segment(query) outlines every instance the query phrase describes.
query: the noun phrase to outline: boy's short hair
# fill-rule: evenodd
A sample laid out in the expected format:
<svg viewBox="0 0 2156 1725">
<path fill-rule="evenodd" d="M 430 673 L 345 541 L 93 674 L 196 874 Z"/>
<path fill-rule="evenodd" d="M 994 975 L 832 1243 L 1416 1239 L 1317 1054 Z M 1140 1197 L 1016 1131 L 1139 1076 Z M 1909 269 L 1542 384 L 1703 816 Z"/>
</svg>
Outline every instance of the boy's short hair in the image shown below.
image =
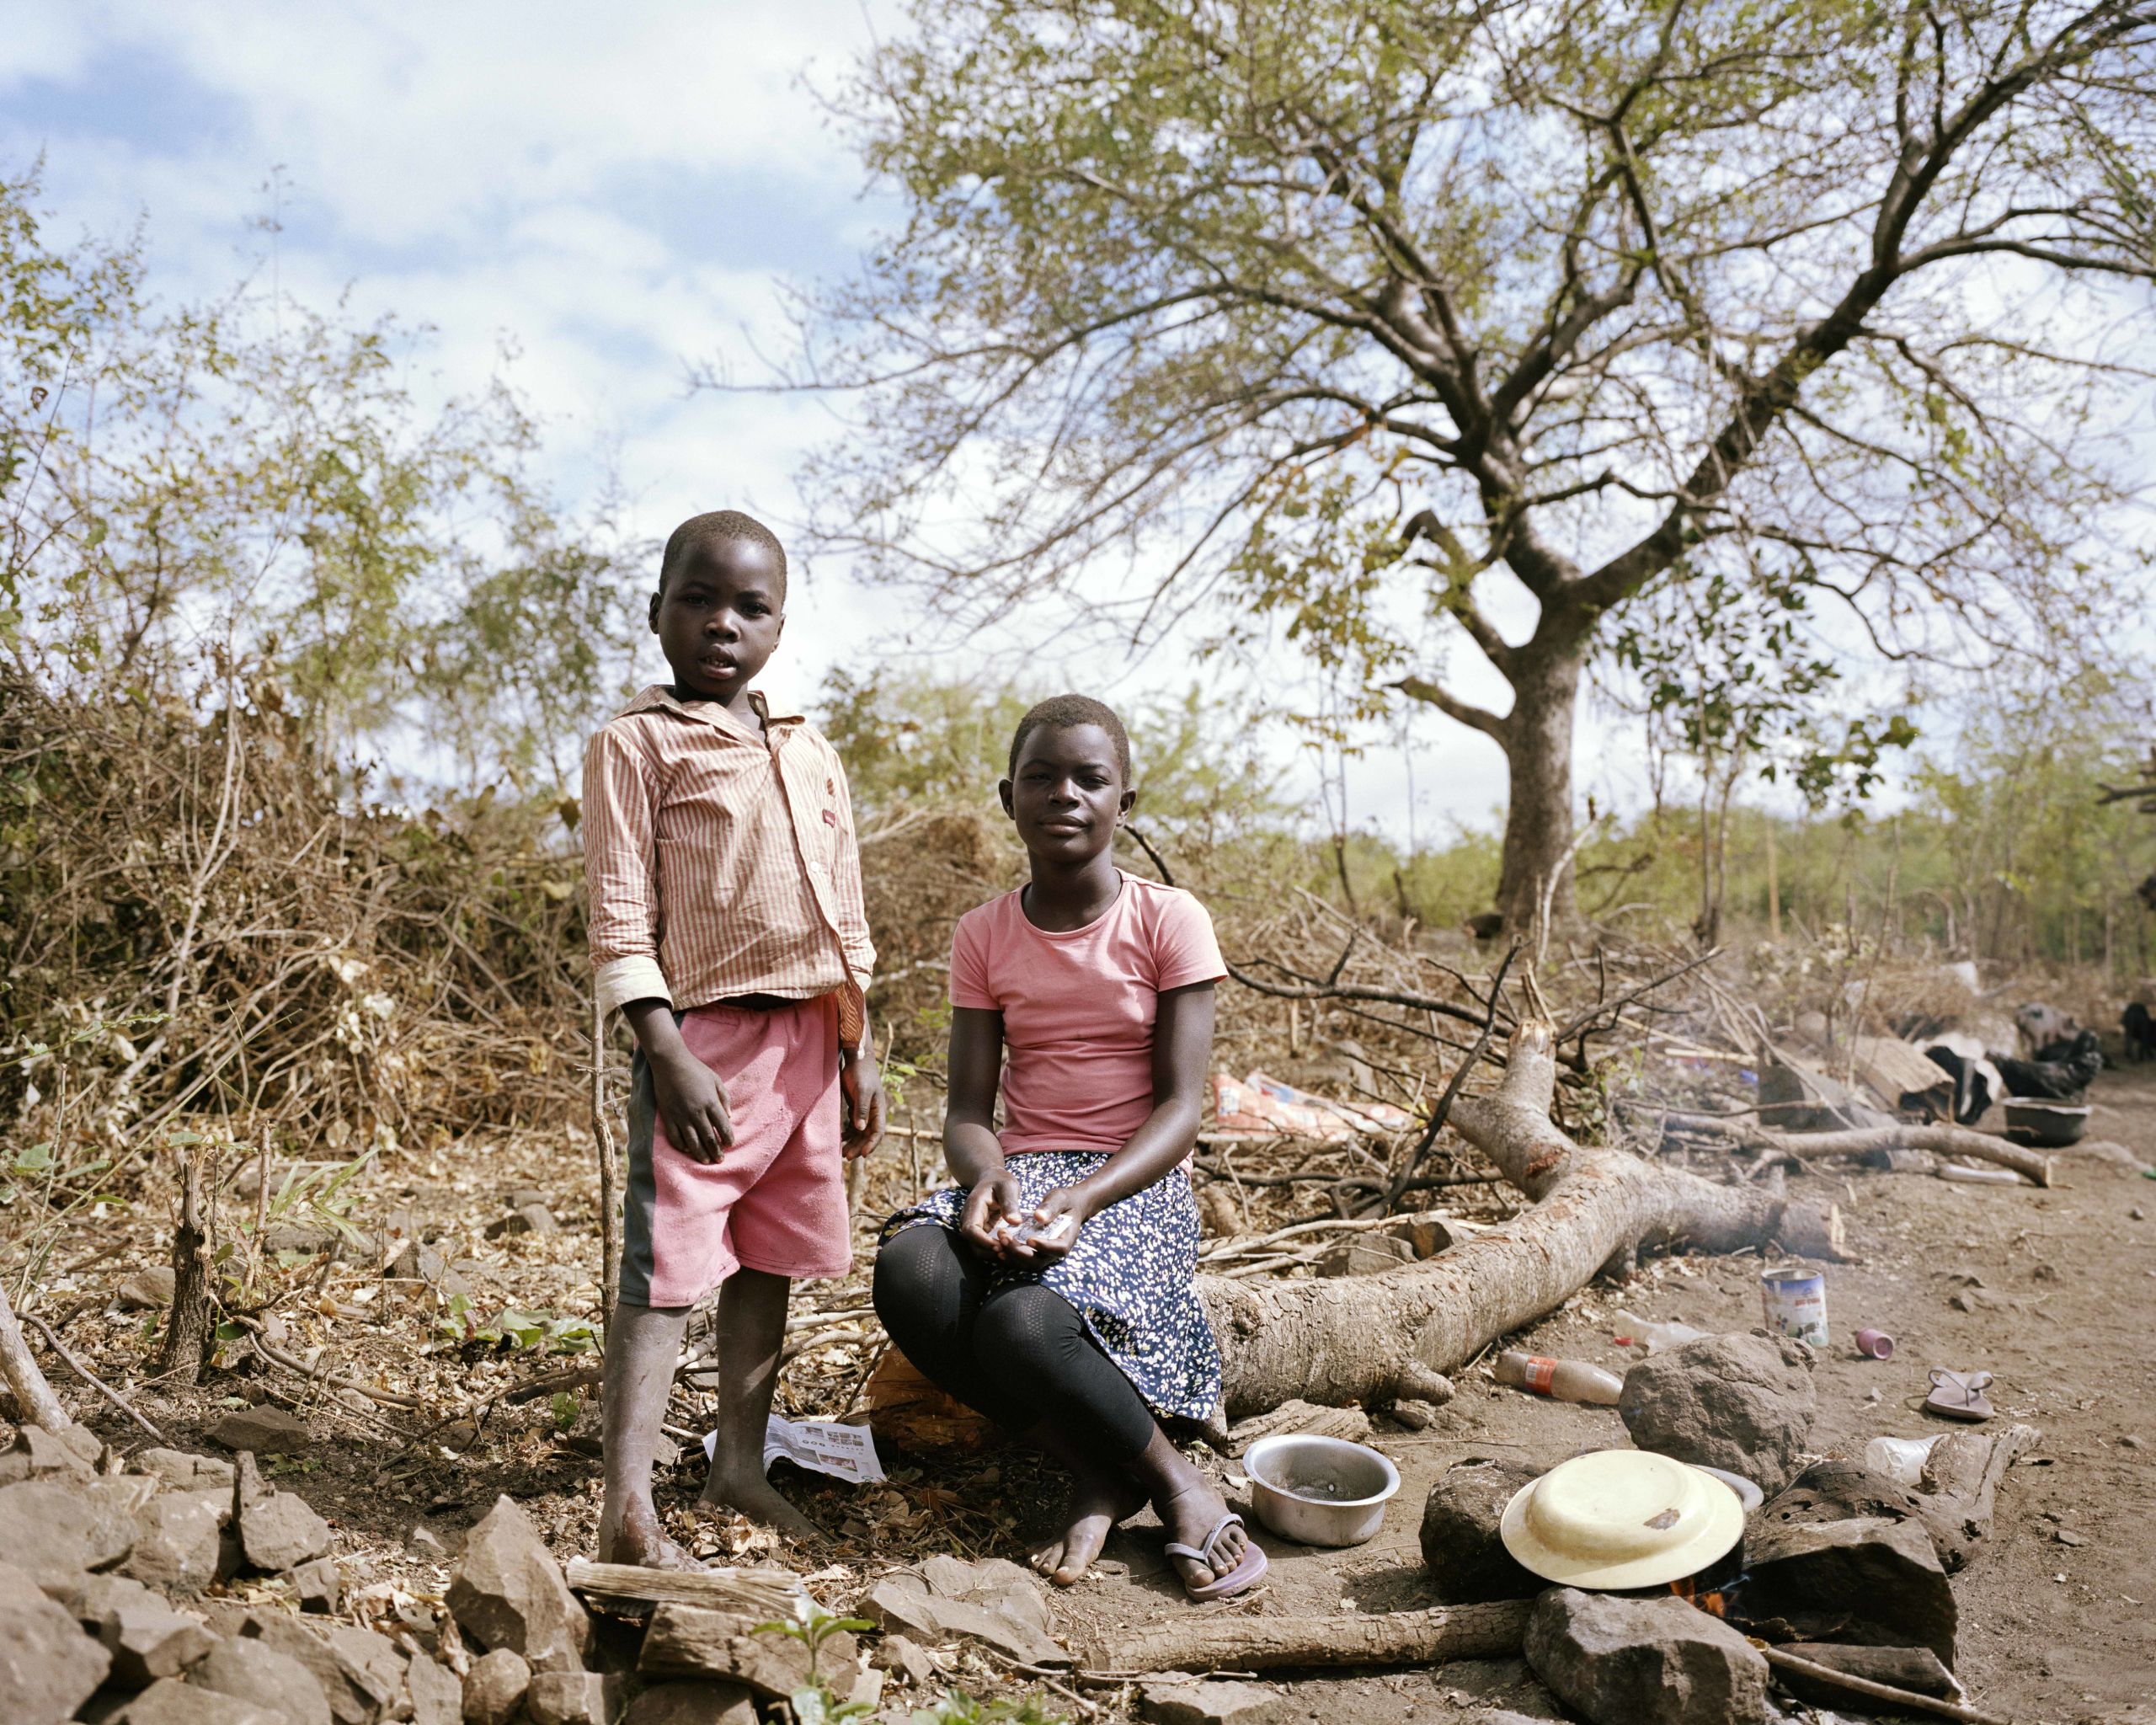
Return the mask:
<svg viewBox="0 0 2156 1725">
<path fill-rule="evenodd" d="M 1121 720 L 1113 709 L 1096 699 L 1070 692 L 1041 701 L 1030 708 L 1019 721 L 1011 745 L 1008 771 L 1015 777 L 1020 756 L 1027 737 L 1038 729 L 1044 728 L 1062 729 L 1089 725 L 1101 728 L 1111 739 L 1123 782 L 1128 788 L 1133 772 L 1129 736 Z"/>
<path fill-rule="evenodd" d="M 788 574 L 786 553 L 776 534 L 756 519 L 739 510 L 722 510 L 694 515 L 676 527 L 665 542 L 659 577 L 659 590 L 663 594 L 674 574 L 691 556 L 715 544 L 729 542 L 747 542 L 769 552 L 776 560 L 782 590 Z"/>
</svg>

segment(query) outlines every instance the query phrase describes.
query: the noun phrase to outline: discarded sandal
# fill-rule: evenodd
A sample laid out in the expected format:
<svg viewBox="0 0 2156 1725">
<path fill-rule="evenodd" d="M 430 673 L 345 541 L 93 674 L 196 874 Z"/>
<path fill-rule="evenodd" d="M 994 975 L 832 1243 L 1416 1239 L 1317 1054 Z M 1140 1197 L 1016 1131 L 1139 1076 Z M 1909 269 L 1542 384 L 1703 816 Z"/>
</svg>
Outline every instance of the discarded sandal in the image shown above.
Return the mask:
<svg viewBox="0 0 2156 1725">
<path fill-rule="evenodd" d="M 1245 1556 L 1234 1569 L 1209 1583 L 1194 1586 L 1185 1581 L 1185 1592 L 1193 1601 L 1203 1602 L 1230 1597 L 1246 1591 L 1265 1576 L 1270 1565 L 1263 1551 L 1253 1540 L 1247 1546 Z M 1230 1526 L 1243 1526 L 1242 1517 L 1230 1511 L 1217 1523 L 1201 1547 L 1171 1541 L 1165 1547 L 1168 1557 L 1187 1558 L 1211 1568 L 1214 1550 Z"/>
<path fill-rule="evenodd" d="M 1959 1373 L 1944 1369 L 1933 1369 L 1930 1374 L 1931 1390 L 1924 1404 L 1924 1410 L 1955 1420 L 1975 1423 L 1990 1418 L 1996 1411 L 1983 1393 L 1995 1381 L 1989 1372 Z"/>
</svg>

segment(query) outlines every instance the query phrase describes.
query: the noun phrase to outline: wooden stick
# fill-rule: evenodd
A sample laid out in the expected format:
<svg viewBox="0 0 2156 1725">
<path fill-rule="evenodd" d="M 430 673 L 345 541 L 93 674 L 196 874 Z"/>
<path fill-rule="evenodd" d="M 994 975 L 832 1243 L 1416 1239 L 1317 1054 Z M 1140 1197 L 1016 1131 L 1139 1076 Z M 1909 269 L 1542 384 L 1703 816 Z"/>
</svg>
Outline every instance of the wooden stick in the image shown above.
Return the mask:
<svg viewBox="0 0 2156 1725">
<path fill-rule="evenodd" d="M 253 1332 L 249 1338 L 250 1343 L 263 1359 L 312 1381 L 356 1393 L 379 1404 L 411 1410 L 426 1411 L 430 1405 L 424 1399 L 402 1392 L 384 1390 L 310 1365 L 273 1346 L 264 1338 L 253 1321 L 243 1316 L 234 1319 Z"/>
<path fill-rule="evenodd" d="M 1205 1670 L 1229 1666 L 1252 1669 L 1442 1663 L 1452 1659 L 1518 1656 L 1534 1602 L 1523 1599 L 1393 1613 L 1314 1617 L 1222 1616 L 1181 1621 L 1109 1636 L 1098 1646 L 1096 1664 L 1115 1671 Z"/>
<path fill-rule="evenodd" d="M 1769 1664 L 1800 1673 L 1810 1678 L 1913 1711 L 1929 1712 L 1970 1725 L 2013 1725 L 2009 1718 L 1956 1702 L 1929 1696 L 1847 1673 L 1756 1642 Z"/>
<path fill-rule="evenodd" d="M 21 1331 L 3 1285 L 0 1285 L 0 1377 L 13 1394 L 24 1422 L 56 1434 L 66 1431 L 77 1423 L 67 1414 L 35 1360 Z"/>
<path fill-rule="evenodd" d="M 800 1579 L 794 1573 L 778 1567 L 716 1567 L 684 1571 L 661 1571 L 638 1566 L 595 1562 L 573 1557 L 566 1567 L 567 1583 L 573 1591 L 606 1603 L 648 1605 L 671 1604 L 769 1617 L 788 1616 Z"/>
<path fill-rule="evenodd" d="M 27 1321 L 36 1327 L 58 1358 L 82 1380 L 120 1409 L 161 1445 L 168 1442 L 163 1434 L 120 1394 L 101 1381 L 67 1349 L 51 1327 L 34 1314 L 26 1314 Z"/>
</svg>

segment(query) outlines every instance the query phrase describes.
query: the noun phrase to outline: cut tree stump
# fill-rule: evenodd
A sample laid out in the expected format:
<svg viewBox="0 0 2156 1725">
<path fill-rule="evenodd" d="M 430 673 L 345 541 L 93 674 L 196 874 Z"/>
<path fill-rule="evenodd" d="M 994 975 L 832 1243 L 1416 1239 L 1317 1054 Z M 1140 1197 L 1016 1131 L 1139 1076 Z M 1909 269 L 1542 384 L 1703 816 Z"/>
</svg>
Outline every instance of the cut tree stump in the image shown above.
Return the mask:
<svg viewBox="0 0 2156 1725">
<path fill-rule="evenodd" d="M 1551 1026 L 1529 1020 L 1513 1034 L 1505 1074 L 1493 1094 L 1456 1099 L 1449 1123 L 1534 1202 L 1531 1209 L 1428 1260 L 1377 1275 L 1314 1280 L 1198 1279 L 1199 1293 L 1220 1346 L 1227 1417 L 1240 1419 L 1295 1399 L 1331 1406 L 1449 1397 L 1444 1373 L 1460 1368 L 1492 1341 L 1554 1311 L 1604 1267 L 1651 1247 L 1688 1245 L 1717 1253 L 1770 1247 L 1808 1259 L 1847 1258 L 1838 1208 L 1747 1187 L 1724 1185 L 1611 1148 L 1577 1145 L 1550 1120 L 1556 1073 Z"/>
</svg>

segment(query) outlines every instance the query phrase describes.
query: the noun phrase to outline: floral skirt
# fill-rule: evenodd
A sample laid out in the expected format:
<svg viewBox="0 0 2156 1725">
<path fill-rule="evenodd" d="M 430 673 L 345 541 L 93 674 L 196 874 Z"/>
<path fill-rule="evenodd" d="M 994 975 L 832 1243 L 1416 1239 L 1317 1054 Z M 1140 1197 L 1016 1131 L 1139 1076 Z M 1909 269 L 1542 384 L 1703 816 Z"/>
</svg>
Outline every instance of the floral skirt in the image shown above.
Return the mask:
<svg viewBox="0 0 2156 1725">
<path fill-rule="evenodd" d="M 1061 1295 L 1077 1311 L 1094 1339 L 1157 1415 L 1215 1425 L 1221 1395 L 1221 1365 L 1215 1340 L 1194 1288 L 1200 1226 L 1187 1174 L 1178 1167 L 1152 1185 L 1111 1205 L 1086 1222 L 1069 1253 L 1043 1269 L 999 1268 L 995 1284 L 1036 1281 Z M 1082 1181 L 1108 1160 L 1099 1152 L 1038 1151 L 1011 1156 L 1006 1165 L 1019 1183 L 1024 1207 L 1031 1208 L 1054 1188 Z M 953 1185 L 937 1191 L 885 1221 L 883 1236 L 931 1222 L 955 1231 L 969 1192 Z"/>
</svg>

